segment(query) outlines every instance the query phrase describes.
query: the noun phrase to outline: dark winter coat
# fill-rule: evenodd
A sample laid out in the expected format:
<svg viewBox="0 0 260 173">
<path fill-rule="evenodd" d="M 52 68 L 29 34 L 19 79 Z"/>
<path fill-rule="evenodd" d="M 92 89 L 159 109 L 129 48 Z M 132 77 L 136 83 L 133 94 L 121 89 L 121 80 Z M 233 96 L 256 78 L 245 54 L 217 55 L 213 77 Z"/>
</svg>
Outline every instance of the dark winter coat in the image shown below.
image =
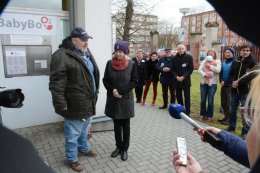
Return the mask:
<svg viewBox="0 0 260 173">
<path fill-rule="evenodd" d="M 160 82 L 163 84 L 169 84 L 173 85 L 174 84 L 174 80 L 172 72 L 172 62 L 173 58 L 172 56 L 168 57 L 164 56 L 165 57 L 161 57 L 156 65 L 156 70 L 160 72 Z M 164 72 L 163 69 L 165 67 L 167 67 L 171 69 L 171 71 L 169 72 Z"/>
<path fill-rule="evenodd" d="M 237 58 L 232 64 L 230 73 L 229 77 L 231 82 L 234 81 L 238 80 L 240 78 L 252 69 L 257 67 L 257 63 L 255 60 L 255 58 L 250 55 L 249 56 L 243 60 L 242 61 L 242 57 Z M 232 92 L 245 93 L 245 94 L 249 93 L 249 89 L 251 80 L 256 76 L 254 75 L 249 75 L 249 76 L 244 78 L 238 82 L 238 87 L 236 88 L 231 88 L 231 90 Z"/>
<path fill-rule="evenodd" d="M 94 92 L 94 84 L 90 73 L 81 56 L 73 51 L 73 45 L 68 36 L 62 43 L 59 48 L 52 56 L 50 67 L 50 77 L 49 88 L 52 94 L 53 105 L 57 113 L 64 117 L 72 119 L 81 119 L 85 116 L 91 116 L 95 115 L 97 98 L 99 86 L 99 70 L 92 54 L 90 56 L 90 60 L 92 61 L 94 68 L 94 73 L 96 88 Z"/>
<path fill-rule="evenodd" d="M 144 58 L 143 57 L 139 63 L 136 57 L 134 58 L 132 58 L 132 59 L 136 65 L 137 66 L 138 76 L 138 81 L 136 86 L 140 87 L 144 87 L 143 86 L 145 83 L 145 75 L 144 77 L 145 69 L 146 59 Z"/>
<path fill-rule="evenodd" d="M 153 61 L 150 59 L 146 62 L 145 67 L 145 72 L 144 77 L 145 75 L 145 80 L 158 81 L 159 81 L 159 76 L 160 72 L 156 69 L 156 64 L 158 63 L 158 59 L 154 61 Z"/>
<path fill-rule="evenodd" d="M 185 52 L 184 54 L 180 55 L 177 53 L 174 57 L 172 63 L 172 73 L 174 77 L 174 79 L 176 83 L 176 87 L 179 88 L 183 88 L 190 87 L 191 85 L 191 79 L 190 77 L 194 69 L 193 61 L 193 57 Z M 176 77 L 178 76 L 184 76 L 185 79 L 181 82 L 178 82 Z"/>
<path fill-rule="evenodd" d="M 105 70 L 103 81 L 104 86 L 107 90 L 107 98 L 105 108 L 105 115 L 106 115 L 111 118 L 116 119 L 126 119 L 131 118 L 135 116 L 134 109 L 134 101 L 133 92 L 132 90 L 135 86 L 138 80 L 137 68 L 135 64 L 132 60 L 129 60 L 129 63 L 125 70 L 119 71 L 114 69 L 111 64 L 111 60 L 110 59 L 107 63 Z M 113 89 L 117 89 L 119 94 L 123 97 L 120 99 L 113 96 Z"/>
</svg>

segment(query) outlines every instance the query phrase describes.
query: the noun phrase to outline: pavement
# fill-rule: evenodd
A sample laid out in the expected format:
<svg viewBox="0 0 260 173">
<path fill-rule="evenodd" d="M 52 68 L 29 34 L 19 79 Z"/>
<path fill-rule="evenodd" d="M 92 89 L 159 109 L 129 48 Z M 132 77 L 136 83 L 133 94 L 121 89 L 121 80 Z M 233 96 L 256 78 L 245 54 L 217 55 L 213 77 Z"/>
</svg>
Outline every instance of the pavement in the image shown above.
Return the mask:
<svg viewBox="0 0 260 173">
<path fill-rule="evenodd" d="M 182 137 L 186 138 L 188 150 L 199 162 L 205 171 L 209 173 L 248 173 L 249 169 L 239 164 L 212 147 L 208 144 L 201 141 L 199 135 L 194 131 L 193 131 L 191 126 L 184 121 L 171 118 L 168 113 L 167 109 L 161 110 L 156 106 L 135 104 L 135 117 L 131 119 L 131 127 L 130 146 L 128 152 L 129 157 L 127 161 L 121 161 L 120 156 L 116 158 L 111 158 L 110 156 L 115 147 L 114 135 L 113 131 L 96 132 L 91 135 L 90 142 L 93 150 L 97 152 L 98 156 L 94 158 L 85 157 L 85 156 L 79 158 L 79 161 L 85 168 L 82 173 L 161 173 L 174 173 L 175 171 L 172 165 L 172 152 L 176 145 L 176 137 Z M 64 164 L 65 155 L 64 148 L 64 142 L 62 121 L 58 123 L 55 123 L 19 129 L 14 130 L 31 141 L 38 151 L 41 157 L 46 161 L 47 161 L 52 169 L 58 173 L 74 173 L 74 171 Z M 202 127 L 207 125 L 199 122 L 198 122 Z"/>
</svg>

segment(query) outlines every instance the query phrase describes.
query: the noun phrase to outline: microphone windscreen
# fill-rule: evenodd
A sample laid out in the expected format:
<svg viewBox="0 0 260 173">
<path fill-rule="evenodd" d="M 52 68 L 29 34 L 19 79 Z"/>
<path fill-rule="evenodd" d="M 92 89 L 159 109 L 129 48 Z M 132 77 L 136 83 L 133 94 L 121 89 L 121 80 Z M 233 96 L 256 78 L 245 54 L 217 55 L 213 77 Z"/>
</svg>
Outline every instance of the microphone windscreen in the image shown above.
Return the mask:
<svg viewBox="0 0 260 173">
<path fill-rule="evenodd" d="M 176 119 L 181 119 L 180 113 L 182 113 L 180 112 L 186 113 L 186 112 L 183 106 L 179 104 L 170 104 L 169 109 L 169 113 L 171 116 L 172 117 Z"/>
<path fill-rule="evenodd" d="M 9 108 L 19 108 L 23 106 L 24 96 L 24 95 L 21 91 L 21 89 L 7 89 L 9 90 L 5 90 L 1 92 L 0 93 L 0 106 L 6 107 Z"/>
</svg>

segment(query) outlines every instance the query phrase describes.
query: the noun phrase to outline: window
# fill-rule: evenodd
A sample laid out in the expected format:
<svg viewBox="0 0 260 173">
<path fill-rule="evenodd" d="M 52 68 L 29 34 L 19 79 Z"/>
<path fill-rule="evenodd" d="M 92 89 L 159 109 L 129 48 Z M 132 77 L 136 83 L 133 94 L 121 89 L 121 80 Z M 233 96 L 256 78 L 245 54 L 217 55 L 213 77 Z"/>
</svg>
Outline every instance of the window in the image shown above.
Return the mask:
<svg viewBox="0 0 260 173">
<path fill-rule="evenodd" d="M 12 0 L 8 5 L 12 6 L 13 7 L 33 8 L 42 9 L 54 10 L 59 11 L 63 10 L 66 11 L 68 10 L 68 6 L 69 2 L 68 0 L 47 0 L 43 1 L 29 0 Z"/>
</svg>

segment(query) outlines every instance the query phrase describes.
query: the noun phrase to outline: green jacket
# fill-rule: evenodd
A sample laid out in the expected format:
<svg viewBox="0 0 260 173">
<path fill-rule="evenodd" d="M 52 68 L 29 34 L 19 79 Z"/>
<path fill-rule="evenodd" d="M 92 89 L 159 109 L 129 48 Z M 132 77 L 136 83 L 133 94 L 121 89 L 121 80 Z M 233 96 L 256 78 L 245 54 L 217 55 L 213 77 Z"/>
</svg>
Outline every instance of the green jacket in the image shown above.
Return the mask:
<svg viewBox="0 0 260 173">
<path fill-rule="evenodd" d="M 81 56 L 73 51 L 73 46 L 68 36 L 62 43 L 59 48 L 52 56 L 50 67 L 50 76 L 49 89 L 52 95 L 53 105 L 55 109 L 55 112 L 64 117 L 72 119 L 81 119 L 85 116 L 91 116 L 95 115 L 96 109 L 95 105 L 96 105 L 97 98 L 99 86 L 99 80 L 100 76 L 98 68 L 94 58 L 91 53 L 90 59 L 94 66 L 94 74 L 96 86 L 95 93 L 94 90 L 94 86 L 92 78 L 90 73 Z"/>
</svg>

